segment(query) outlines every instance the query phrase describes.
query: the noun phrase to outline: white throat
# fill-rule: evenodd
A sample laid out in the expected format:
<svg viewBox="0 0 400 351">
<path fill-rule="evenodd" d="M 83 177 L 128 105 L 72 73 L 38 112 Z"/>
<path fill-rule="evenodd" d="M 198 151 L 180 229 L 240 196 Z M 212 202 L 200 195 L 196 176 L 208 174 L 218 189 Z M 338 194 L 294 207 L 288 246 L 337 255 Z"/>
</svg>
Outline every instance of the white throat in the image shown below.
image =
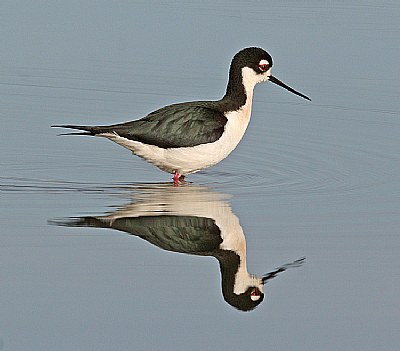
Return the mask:
<svg viewBox="0 0 400 351">
<path fill-rule="evenodd" d="M 271 74 L 271 68 L 262 74 L 258 74 L 251 68 L 247 67 L 243 67 L 242 70 L 242 79 L 246 94 L 247 98 L 251 100 L 253 95 L 253 91 L 256 84 L 263 82 L 269 79 L 269 78 Z"/>
</svg>

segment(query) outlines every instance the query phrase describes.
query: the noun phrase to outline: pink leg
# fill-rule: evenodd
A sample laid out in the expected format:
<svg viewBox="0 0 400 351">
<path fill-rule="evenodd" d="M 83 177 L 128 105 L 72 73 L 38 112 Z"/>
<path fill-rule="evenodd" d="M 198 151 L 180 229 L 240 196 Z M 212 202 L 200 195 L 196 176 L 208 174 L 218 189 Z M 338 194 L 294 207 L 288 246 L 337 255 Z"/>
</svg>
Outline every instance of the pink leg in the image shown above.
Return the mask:
<svg viewBox="0 0 400 351">
<path fill-rule="evenodd" d="M 181 175 L 178 171 L 174 171 L 174 175 L 173 180 L 175 185 L 177 185 L 184 181 L 184 175 Z"/>
</svg>

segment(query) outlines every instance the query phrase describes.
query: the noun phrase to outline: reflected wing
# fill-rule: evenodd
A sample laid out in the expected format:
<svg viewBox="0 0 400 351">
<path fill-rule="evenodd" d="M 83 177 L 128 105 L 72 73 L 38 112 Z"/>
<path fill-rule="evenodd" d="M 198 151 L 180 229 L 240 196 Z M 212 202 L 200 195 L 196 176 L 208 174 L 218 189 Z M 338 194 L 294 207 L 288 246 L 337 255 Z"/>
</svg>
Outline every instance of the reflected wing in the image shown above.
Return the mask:
<svg viewBox="0 0 400 351">
<path fill-rule="evenodd" d="M 147 241 L 165 250 L 177 252 L 202 255 L 206 255 L 211 251 L 218 249 L 222 241 L 219 228 L 212 219 L 203 217 L 187 216 L 166 216 L 161 216 L 127 217 L 116 219 L 89 217 L 85 217 L 57 223 L 59 225 L 85 227 L 91 227 L 110 228 L 114 229 L 138 236 Z"/>
</svg>

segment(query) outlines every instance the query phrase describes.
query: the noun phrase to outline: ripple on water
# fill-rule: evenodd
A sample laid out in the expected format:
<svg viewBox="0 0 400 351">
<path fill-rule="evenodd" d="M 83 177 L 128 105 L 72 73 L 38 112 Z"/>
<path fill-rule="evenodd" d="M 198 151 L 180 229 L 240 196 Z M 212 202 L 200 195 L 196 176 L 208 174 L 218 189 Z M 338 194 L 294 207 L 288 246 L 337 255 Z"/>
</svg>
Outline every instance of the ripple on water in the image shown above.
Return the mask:
<svg viewBox="0 0 400 351">
<path fill-rule="evenodd" d="M 9 192 L 17 192 L 32 193 L 39 192 L 54 193 L 77 192 L 97 194 L 115 194 L 124 192 L 127 188 L 131 189 L 135 188 L 135 184 L 119 183 L 95 183 L 77 182 L 61 180 L 25 178 L 21 177 L 0 177 L 0 191 Z"/>
<path fill-rule="evenodd" d="M 253 196 L 302 195 L 329 195 L 353 192 L 358 189 L 371 187 L 375 184 L 382 181 L 385 171 L 377 166 L 377 160 L 387 156 L 367 149 L 357 149 L 352 145 L 343 145 L 311 140 L 299 140 L 294 144 L 283 142 L 281 137 L 279 142 L 269 141 L 268 150 L 255 153 L 250 150 L 242 150 L 223 164 L 223 171 L 213 168 L 199 174 L 203 182 L 221 188 L 230 193 L 243 195 L 248 194 Z M 259 159 L 260 155 L 264 159 Z"/>
<path fill-rule="evenodd" d="M 353 146 L 327 143 L 322 141 L 302 140 L 292 144 L 288 142 L 283 143 L 281 137 L 279 141 L 269 141 L 267 151 L 252 152 L 249 148 L 239 150 L 219 166 L 205 170 L 193 176 L 187 177 L 190 182 L 211 186 L 232 194 L 259 196 L 310 195 L 328 195 L 351 192 L 361 188 L 370 187 L 377 183 L 381 183 L 385 176 L 385 168 L 377 168 L 377 161 L 389 156 L 380 154 L 371 150 L 357 149 Z M 66 192 L 70 191 L 96 194 L 120 194 L 146 185 L 141 183 L 118 182 L 102 183 L 27 178 L 19 177 L 0 177 L 0 191 L 15 192 L 19 191 L 28 192 L 44 191 L 50 193 Z"/>
<path fill-rule="evenodd" d="M 349 193 L 361 188 L 368 188 L 385 181 L 392 170 L 391 165 L 397 162 L 396 156 L 375 148 L 369 144 L 353 138 L 349 138 L 341 143 L 333 138 L 296 138 L 290 137 L 282 130 L 273 135 L 269 135 L 264 145 L 265 137 L 253 133 L 253 140 L 258 140 L 256 147 L 252 147 L 247 143 L 242 145 L 225 161 L 216 167 L 205 170 L 187 178 L 189 182 L 211 186 L 226 193 L 242 195 L 257 196 L 314 195 L 312 196 Z M 143 185 L 140 178 L 146 173 L 140 169 L 145 165 L 138 159 L 137 164 L 120 162 L 114 167 L 135 167 L 134 182 L 130 179 L 126 182 L 79 182 L 61 180 L 39 179 L 32 177 L 0 177 L 0 191 L 15 192 L 19 191 L 28 192 L 44 191 L 49 193 L 75 191 L 102 194 L 122 194 Z M 170 176 L 163 174 L 161 178 L 169 182 Z M 264 149 L 255 151 L 260 145 Z M 94 164 L 88 166 L 97 168 L 99 166 Z"/>
</svg>

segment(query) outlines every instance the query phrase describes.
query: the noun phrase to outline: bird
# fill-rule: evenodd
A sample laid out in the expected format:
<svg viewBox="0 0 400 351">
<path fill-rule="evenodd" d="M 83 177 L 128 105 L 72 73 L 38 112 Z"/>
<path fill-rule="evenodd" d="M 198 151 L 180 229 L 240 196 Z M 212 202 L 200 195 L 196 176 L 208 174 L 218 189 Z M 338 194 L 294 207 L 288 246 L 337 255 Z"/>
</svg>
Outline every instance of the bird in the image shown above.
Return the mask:
<svg viewBox="0 0 400 351">
<path fill-rule="evenodd" d="M 145 184 L 136 185 L 132 202 L 103 215 L 78 217 L 50 220 L 49 224 L 68 227 L 86 227 L 112 229 L 138 237 L 163 250 L 179 253 L 207 257 L 213 257 L 218 260 L 220 271 L 222 296 L 227 303 L 240 311 L 250 311 L 259 306 L 264 299 L 265 291 L 265 285 L 279 274 L 290 268 L 302 266 L 305 261 L 304 257 L 278 267 L 266 274 L 256 275 L 249 272 L 247 268 L 247 260 L 246 237 L 238 217 L 234 214 L 228 200 L 229 195 L 216 192 L 205 186 L 192 186 L 182 187 L 178 192 L 170 183 L 153 185 Z M 166 278 L 177 279 L 175 271 L 166 272 Z M 192 274 L 191 278 L 196 279 L 196 274 Z M 160 290 L 161 295 L 163 291 L 164 285 Z M 192 285 L 188 280 L 187 285 Z"/>
<path fill-rule="evenodd" d="M 149 162 L 160 169 L 173 175 L 174 185 L 184 182 L 185 176 L 215 165 L 227 157 L 237 146 L 245 133 L 250 120 L 252 108 L 253 92 L 255 85 L 259 83 L 269 81 L 303 98 L 312 101 L 309 97 L 293 89 L 272 75 L 271 71 L 273 64 L 272 56 L 263 49 L 256 47 L 249 47 L 243 49 L 235 54 L 230 65 L 228 82 L 225 94 L 220 100 L 210 101 L 196 101 L 172 104 L 161 108 L 140 119 L 117 124 L 88 126 L 88 125 L 55 125 L 51 127 L 67 128 L 81 131 L 79 132 L 65 133 L 61 135 L 86 135 L 106 138 L 129 150 L 134 154 Z"/>
</svg>

